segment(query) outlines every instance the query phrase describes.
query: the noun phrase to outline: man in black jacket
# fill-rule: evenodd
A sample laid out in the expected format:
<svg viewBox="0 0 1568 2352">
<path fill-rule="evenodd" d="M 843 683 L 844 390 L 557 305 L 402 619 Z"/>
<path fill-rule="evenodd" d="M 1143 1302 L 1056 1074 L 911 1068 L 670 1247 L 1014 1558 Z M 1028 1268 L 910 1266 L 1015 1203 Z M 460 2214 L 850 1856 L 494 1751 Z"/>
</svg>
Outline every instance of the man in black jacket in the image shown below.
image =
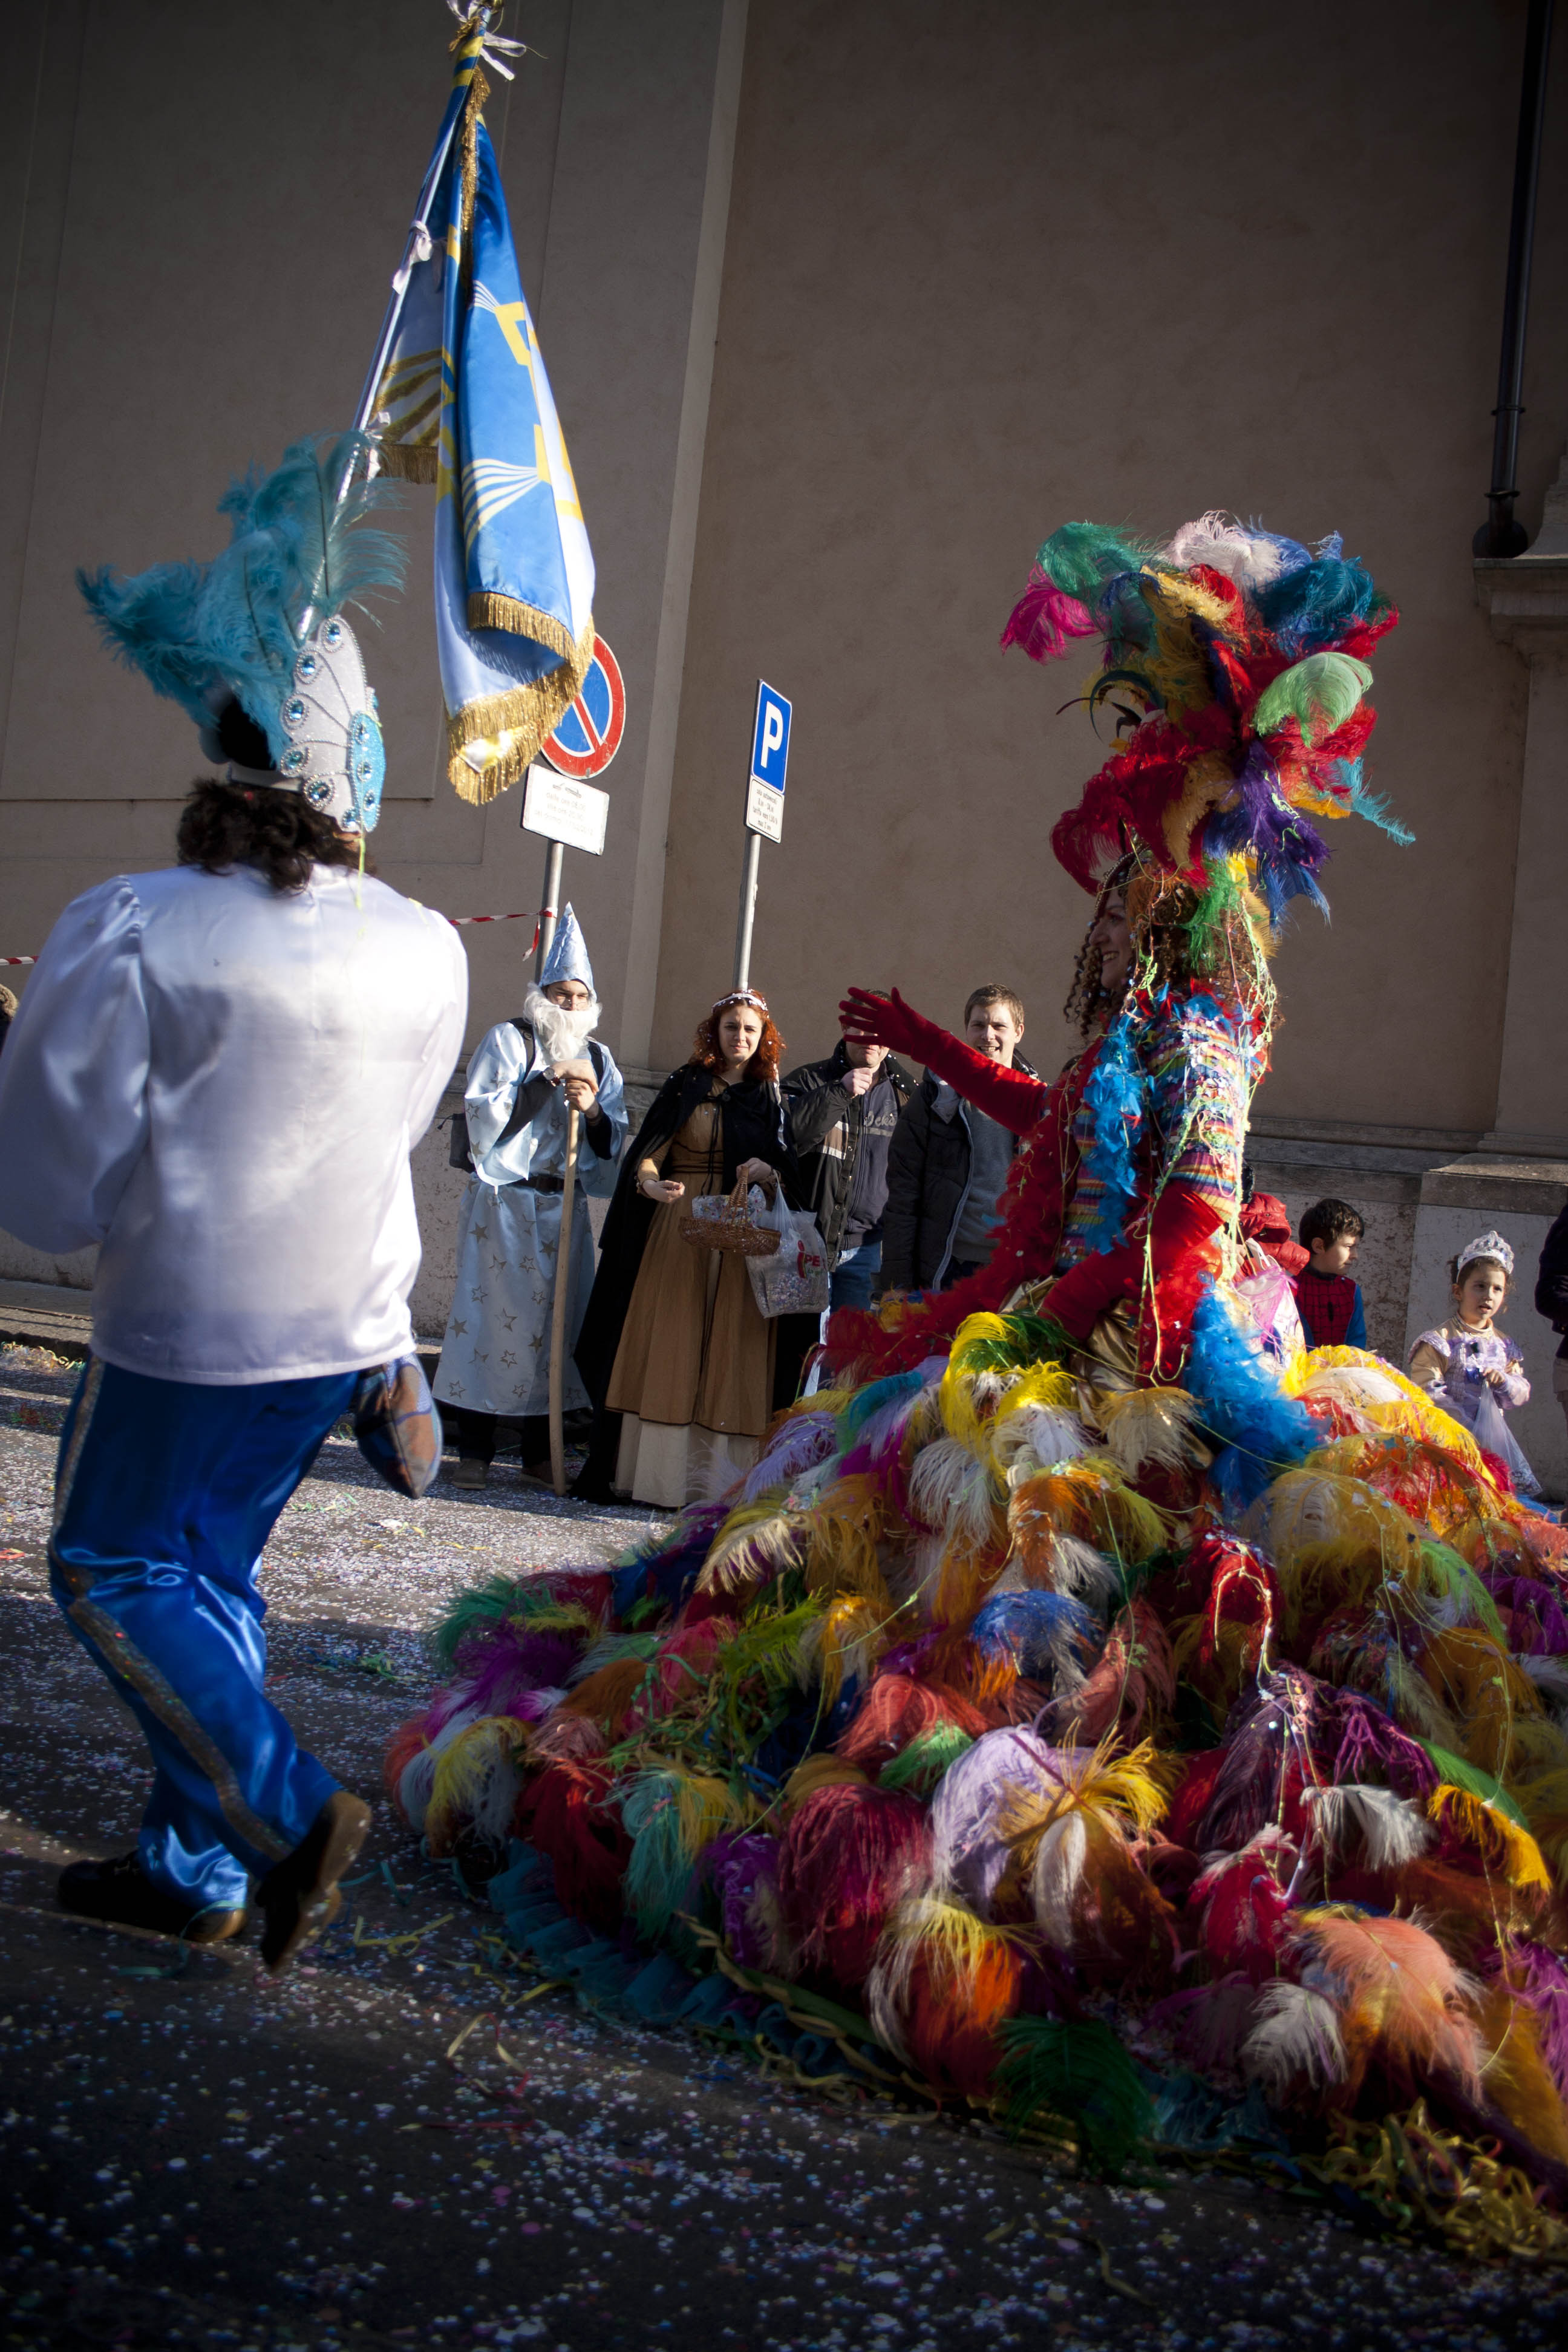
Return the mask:
<svg viewBox="0 0 1568 2352">
<path fill-rule="evenodd" d="M 831 1307 L 868 1307 L 880 1281 L 882 1214 L 887 1194 L 889 1151 L 901 1112 L 915 1093 L 913 1076 L 880 1045 L 840 1041 L 832 1055 L 791 1072 L 783 1082 L 785 1108 L 804 1189 L 804 1204 L 815 1215 L 833 1270 L 830 1286 Z M 791 1315 L 779 1319 L 775 1366 L 774 1403 L 789 1403 L 795 1395 L 805 1357 L 818 1336 L 818 1318 Z"/>
<path fill-rule="evenodd" d="M 882 1278 L 887 1290 L 944 1289 L 986 1263 L 994 1242 L 993 1220 L 1019 1140 L 982 1112 L 960 1100 L 953 1088 L 928 1071 L 900 1118 L 889 1152 L 888 1196 L 883 1223 Z M 965 1006 L 963 1038 L 972 1047 L 1011 1067 L 1032 1074 L 1032 1066 L 1016 1050 L 1024 1033 L 1024 1009 L 1013 992 L 994 985 L 974 990 Z"/>
<path fill-rule="evenodd" d="M 1548 1320 L 1558 1334 L 1563 1335 L 1553 1366 L 1553 1391 L 1568 1421 L 1568 1206 L 1559 1213 L 1548 1233 L 1541 1255 L 1535 1295 L 1536 1311 Z"/>
</svg>

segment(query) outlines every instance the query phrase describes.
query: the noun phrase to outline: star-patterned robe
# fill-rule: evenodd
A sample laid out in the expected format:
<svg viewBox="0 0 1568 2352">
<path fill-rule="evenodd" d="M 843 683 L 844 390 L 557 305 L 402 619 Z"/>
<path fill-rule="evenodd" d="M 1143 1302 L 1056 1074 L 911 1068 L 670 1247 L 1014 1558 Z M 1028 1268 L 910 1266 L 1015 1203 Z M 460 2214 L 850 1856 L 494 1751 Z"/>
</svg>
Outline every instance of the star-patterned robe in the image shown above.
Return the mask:
<svg viewBox="0 0 1568 2352">
<path fill-rule="evenodd" d="M 457 1284 L 433 1392 L 441 1402 L 514 1418 L 543 1414 L 548 1409 L 551 1324 L 563 1195 L 531 1189 L 523 1179 L 563 1174 L 568 1125 L 563 1089 L 543 1076 L 531 1031 L 510 1021 L 489 1031 L 468 1066 L 465 1102 L 473 1169 L 459 1216 Z M 592 1058 L 601 1063 L 597 1106 L 610 1124 L 603 1155 L 589 1142 L 589 1120 L 580 1121 L 563 1404 L 570 1412 L 589 1402 L 572 1355 L 594 1277 L 594 1248 L 585 1195 L 609 1195 L 627 1130 L 622 1076 L 606 1049 L 596 1045 Z"/>
</svg>

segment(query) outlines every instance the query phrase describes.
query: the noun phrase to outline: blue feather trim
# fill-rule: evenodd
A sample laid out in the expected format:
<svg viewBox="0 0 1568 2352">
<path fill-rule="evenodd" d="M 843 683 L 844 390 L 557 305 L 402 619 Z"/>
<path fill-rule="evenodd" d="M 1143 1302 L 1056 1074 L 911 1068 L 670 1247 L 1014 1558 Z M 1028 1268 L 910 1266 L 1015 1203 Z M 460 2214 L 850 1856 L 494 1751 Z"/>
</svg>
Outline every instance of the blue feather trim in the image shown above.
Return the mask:
<svg viewBox="0 0 1568 2352">
<path fill-rule="evenodd" d="M 1299 1464 L 1321 1443 L 1321 1433 L 1305 1407 L 1281 1391 L 1273 1364 L 1220 1300 L 1212 1284 L 1205 1284 L 1193 1318 L 1193 1338 L 1184 1383 L 1200 1403 L 1202 1423 L 1235 1451 L 1235 1459 L 1216 1465 L 1216 1479 L 1228 1503 L 1250 1501 L 1280 1471 Z"/>
<path fill-rule="evenodd" d="M 1083 1159 L 1083 1173 L 1100 1192 L 1094 1213 L 1084 1231 L 1090 1253 L 1108 1252 L 1121 1242 L 1128 1215 L 1140 1192 L 1134 1157 L 1149 1111 L 1149 1078 L 1135 1052 L 1134 1031 L 1144 1024 L 1151 1008 L 1140 995 L 1135 1003 L 1130 1000 L 1111 1024 L 1082 1098 L 1092 1123 L 1092 1140 Z"/>
</svg>

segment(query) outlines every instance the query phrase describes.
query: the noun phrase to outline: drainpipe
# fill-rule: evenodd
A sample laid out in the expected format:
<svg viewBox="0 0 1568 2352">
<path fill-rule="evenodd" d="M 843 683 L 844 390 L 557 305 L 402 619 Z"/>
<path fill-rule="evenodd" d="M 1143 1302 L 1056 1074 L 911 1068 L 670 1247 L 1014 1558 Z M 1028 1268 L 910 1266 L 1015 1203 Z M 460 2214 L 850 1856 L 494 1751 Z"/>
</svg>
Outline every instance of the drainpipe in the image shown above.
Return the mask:
<svg viewBox="0 0 1568 2352">
<path fill-rule="evenodd" d="M 1473 553 L 1479 558 L 1512 558 L 1523 552 L 1529 536 L 1513 513 L 1518 494 L 1517 460 L 1529 302 L 1529 288 L 1552 17 L 1553 0 L 1530 0 L 1521 87 L 1497 404 L 1494 413 L 1494 442 L 1488 520 L 1474 534 Z"/>
</svg>

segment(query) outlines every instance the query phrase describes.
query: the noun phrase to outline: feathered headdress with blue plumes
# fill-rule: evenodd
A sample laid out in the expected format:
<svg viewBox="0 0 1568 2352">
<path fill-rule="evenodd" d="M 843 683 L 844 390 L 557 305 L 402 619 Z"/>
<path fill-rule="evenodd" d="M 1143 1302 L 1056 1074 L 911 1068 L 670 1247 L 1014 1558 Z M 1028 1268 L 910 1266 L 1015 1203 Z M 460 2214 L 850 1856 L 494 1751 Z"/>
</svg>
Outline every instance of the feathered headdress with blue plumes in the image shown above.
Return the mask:
<svg viewBox="0 0 1568 2352">
<path fill-rule="evenodd" d="M 1276 924 L 1297 896 L 1326 906 L 1318 877 L 1329 852 L 1313 819 L 1363 814 L 1403 842 L 1412 837 L 1366 787 L 1362 759 L 1375 717 L 1364 699 L 1373 681 L 1365 656 L 1399 616 L 1360 562 L 1344 557 L 1338 533 L 1311 548 L 1213 511 L 1181 528 L 1164 546 L 1089 522 L 1066 524 L 1040 547 L 1030 583 L 1002 635 L 1042 662 L 1064 654 L 1073 640 L 1100 636 L 1104 666 L 1087 694 L 1091 710 L 1115 709 L 1123 743 L 1052 831 L 1057 858 L 1086 889 L 1098 889 L 1107 868 L 1132 850 L 1211 897 L 1223 877 L 1247 881 Z"/>
<path fill-rule="evenodd" d="M 128 579 L 108 567 L 76 577 L 108 647 L 194 719 L 209 759 L 229 758 L 232 780 L 295 790 L 350 830 L 370 830 L 378 814 L 385 757 L 374 698 L 344 608 L 402 584 L 405 562 L 401 543 L 366 520 L 395 495 L 384 482 L 357 478 L 362 436 L 319 437 L 294 444 L 269 475 L 253 468 L 228 489 L 218 508 L 231 521 L 231 543 L 210 562 L 165 562 Z M 236 725 L 236 705 L 251 725 Z"/>
</svg>

